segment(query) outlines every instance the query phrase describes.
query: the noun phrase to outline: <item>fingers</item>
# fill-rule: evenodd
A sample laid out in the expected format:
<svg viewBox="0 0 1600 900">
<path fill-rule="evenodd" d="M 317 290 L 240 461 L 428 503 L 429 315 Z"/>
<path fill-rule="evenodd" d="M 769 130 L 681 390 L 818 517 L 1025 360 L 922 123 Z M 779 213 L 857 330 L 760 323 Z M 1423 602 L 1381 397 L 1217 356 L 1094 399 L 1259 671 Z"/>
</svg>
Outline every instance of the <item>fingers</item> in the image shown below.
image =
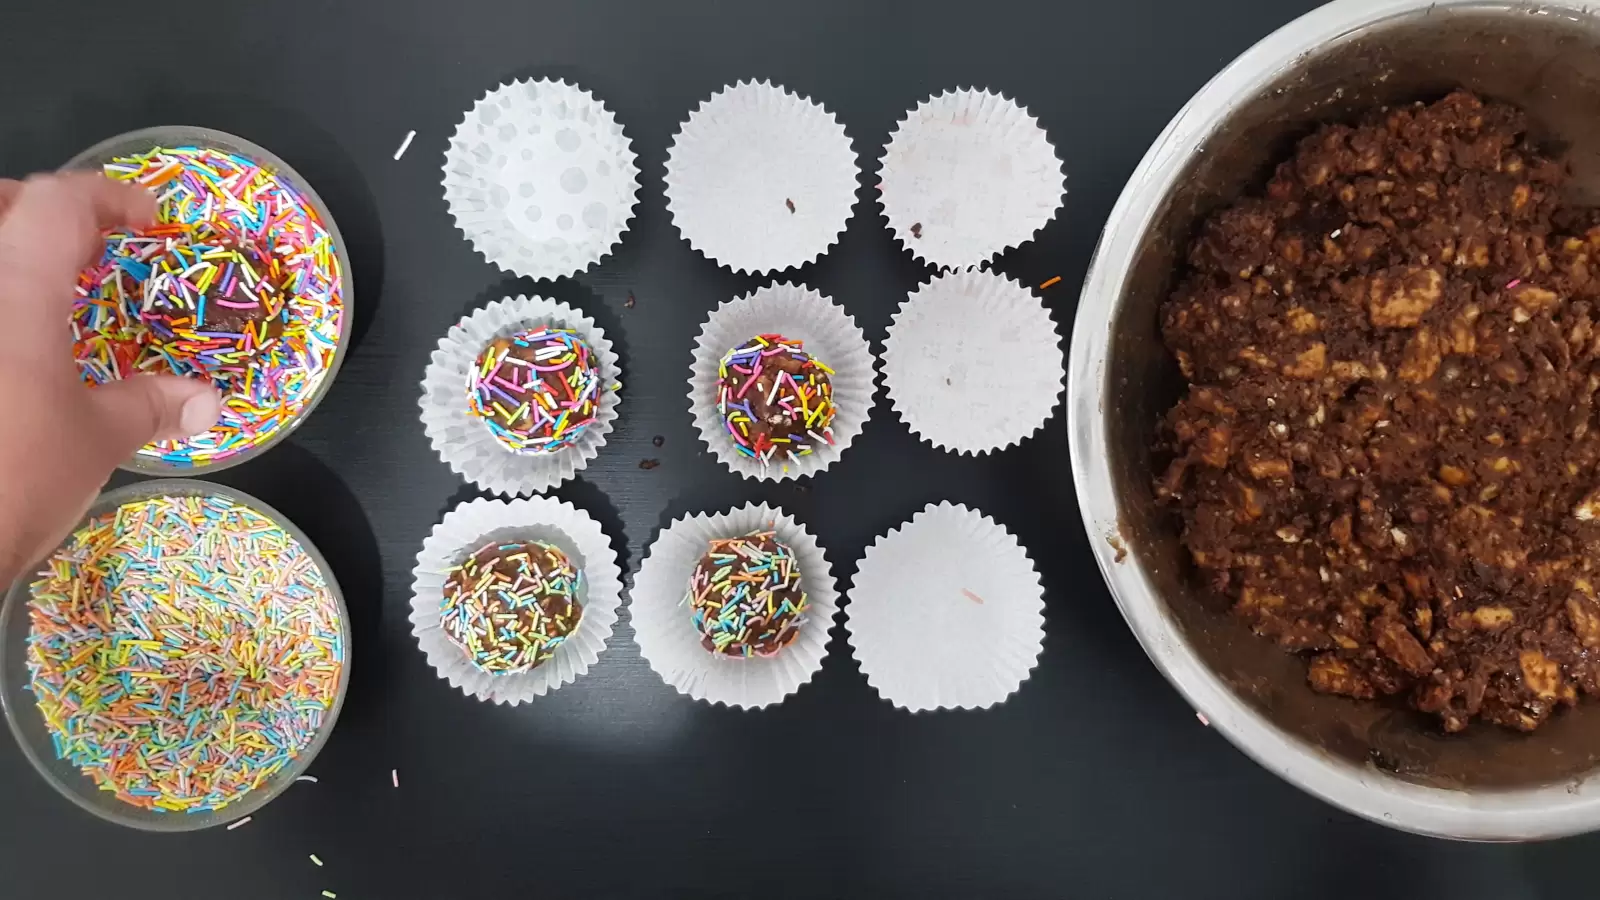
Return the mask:
<svg viewBox="0 0 1600 900">
<path fill-rule="evenodd" d="M 154 441 L 186 438 L 203 432 L 215 425 L 221 412 L 221 401 L 217 391 L 204 381 L 168 375 L 140 375 L 126 380 L 109 383 L 89 390 L 94 424 L 112 466 L 133 456 L 138 449 Z"/>
<path fill-rule="evenodd" d="M 0 217 L 4 216 L 15 196 L 21 190 L 22 182 L 12 179 L 0 179 Z"/>
<path fill-rule="evenodd" d="M 102 229 L 121 226 L 138 227 L 149 224 L 155 215 L 155 198 L 143 188 L 111 180 L 93 171 L 33 176 L 18 186 L 12 181 L 0 186 L 0 204 L 5 207 L 0 223 L 0 307 L 12 328 L 26 340 L 39 341 L 41 327 L 59 325 L 65 318 L 64 301 L 71 296 L 78 272 L 100 254 Z"/>
</svg>

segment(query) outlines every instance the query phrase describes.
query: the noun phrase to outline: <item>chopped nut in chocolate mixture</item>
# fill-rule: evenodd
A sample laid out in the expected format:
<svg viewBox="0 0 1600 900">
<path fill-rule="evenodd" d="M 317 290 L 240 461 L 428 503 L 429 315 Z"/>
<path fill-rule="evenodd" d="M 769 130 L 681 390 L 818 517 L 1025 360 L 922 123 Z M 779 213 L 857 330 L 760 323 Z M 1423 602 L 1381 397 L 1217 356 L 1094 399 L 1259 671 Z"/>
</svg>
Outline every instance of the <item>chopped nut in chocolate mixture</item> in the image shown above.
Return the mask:
<svg viewBox="0 0 1600 900">
<path fill-rule="evenodd" d="M 1396 697 L 1458 732 L 1476 718 L 1531 731 L 1560 707 L 1600 692 L 1600 439 L 1594 411 L 1600 376 L 1600 231 L 1594 211 L 1557 208 L 1564 167 L 1527 144 L 1522 112 L 1459 91 L 1434 104 L 1381 110 L 1359 126 L 1327 125 L 1301 142 L 1293 158 L 1278 167 L 1263 197 L 1245 199 L 1209 218 L 1192 247 L 1185 280 L 1163 309 L 1163 335 L 1190 386 L 1163 423 L 1157 452 L 1170 463 L 1156 479 L 1157 494 L 1182 520 L 1184 541 L 1201 576 L 1260 634 L 1307 657 L 1312 688 L 1357 698 Z"/>
</svg>

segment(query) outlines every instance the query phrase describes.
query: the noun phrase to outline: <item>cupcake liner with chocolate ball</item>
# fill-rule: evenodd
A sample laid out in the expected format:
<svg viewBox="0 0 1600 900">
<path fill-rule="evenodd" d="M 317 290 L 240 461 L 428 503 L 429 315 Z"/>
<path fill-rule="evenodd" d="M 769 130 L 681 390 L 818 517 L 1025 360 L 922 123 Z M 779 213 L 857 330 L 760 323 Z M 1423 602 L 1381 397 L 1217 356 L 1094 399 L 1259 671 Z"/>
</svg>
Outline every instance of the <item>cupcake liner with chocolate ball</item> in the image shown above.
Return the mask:
<svg viewBox="0 0 1600 900">
<path fill-rule="evenodd" d="M 640 653 L 669 686 L 695 699 L 742 708 L 756 708 L 778 703 L 809 681 L 822 664 L 838 596 L 830 565 L 814 538 L 791 515 L 764 505 L 749 504 L 722 513 L 689 515 L 672 522 L 649 547 L 631 590 L 630 612 Z"/>
<path fill-rule="evenodd" d="M 578 678 L 594 664 L 613 630 L 622 593 L 621 570 L 608 536 L 594 519 L 570 504 L 548 497 L 506 501 L 481 499 L 461 504 L 447 514 L 423 543 L 414 569 L 410 619 L 418 645 L 441 678 L 475 699 L 508 704 L 526 703 Z"/>
<path fill-rule="evenodd" d="M 456 473 L 486 490 L 510 496 L 542 493 L 573 477 L 598 454 L 614 424 L 620 402 L 621 370 L 613 345 L 594 321 L 566 304 L 539 297 L 517 296 L 495 301 L 460 321 L 440 340 L 425 373 L 420 401 L 422 425 L 435 451 Z"/>
<path fill-rule="evenodd" d="M 492 674 L 524 672 L 546 662 L 580 623 L 582 612 L 583 575 L 558 547 L 537 541 L 496 541 L 488 542 L 451 571 L 446 578 L 441 610 L 442 626 L 448 638 L 465 652 L 479 669 Z"/>
<path fill-rule="evenodd" d="M 735 658 L 774 656 L 794 641 L 805 621 L 807 598 L 792 550 L 777 540 L 774 532 L 768 531 L 715 540 L 695 567 L 684 602 L 692 611 L 692 621 L 701 635 L 701 644 L 707 651 Z"/>
<path fill-rule="evenodd" d="M 768 465 L 811 454 L 819 446 L 833 443 L 831 424 L 836 411 L 832 401 L 831 369 L 803 350 L 803 342 L 775 334 L 759 335 L 723 356 L 719 372 L 718 401 L 728 433 L 741 453 Z"/>
<path fill-rule="evenodd" d="M 601 391 L 601 378 L 594 353 L 574 330 L 541 326 L 490 340 L 477 358 L 467 383 L 469 414 L 480 419 L 499 442 L 516 454 L 554 453 L 573 444 L 596 419 Z"/>
<path fill-rule="evenodd" d="M 721 304 L 703 325 L 694 350 L 690 387 L 691 410 L 702 439 L 723 464 L 741 476 L 763 480 L 783 480 L 821 473 L 848 448 L 870 415 L 876 388 L 875 360 L 861 330 L 839 305 L 819 293 L 797 285 L 777 284 Z"/>
</svg>

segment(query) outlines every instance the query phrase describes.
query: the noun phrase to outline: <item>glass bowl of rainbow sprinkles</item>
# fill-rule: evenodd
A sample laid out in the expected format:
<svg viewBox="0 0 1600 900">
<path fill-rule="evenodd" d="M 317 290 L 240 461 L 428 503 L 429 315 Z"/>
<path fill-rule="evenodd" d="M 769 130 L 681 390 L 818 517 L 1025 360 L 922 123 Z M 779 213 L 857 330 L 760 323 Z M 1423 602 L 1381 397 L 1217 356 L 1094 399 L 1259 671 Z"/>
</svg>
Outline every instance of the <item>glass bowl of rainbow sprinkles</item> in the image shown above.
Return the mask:
<svg viewBox="0 0 1600 900">
<path fill-rule="evenodd" d="M 348 686 L 351 638 L 347 608 L 332 571 L 304 533 L 271 507 L 238 490 L 199 481 L 160 478 L 103 493 L 70 536 L 10 588 L 0 609 L 0 706 L 25 756 L 58 793 L 100 818 L 144 831 L 190 831 L 246 820 L 302 777 L 332 732 Z"/>
<path fill-rule="evenodd" d="M 125 133 L 89 147 L 63 168 L 99 170 L 112 179 L 142 185 L 158 195 L 157 225 L 138 232 L 110 231 L 101 259 L 80 273 L 71 319 L 76 362 L 83 380 L 92 385 L 146 373 L 172 373 L 209 379 L 223 395 L 223 412 L 216 428 L 189 439 L 148 444 L 121 468 L 142 473 L 172 475 L 227 468 L 249 460 L 288 436 L 322 400 L 343 359 L 353 322 L 351 261 L 330 211 L 306 181 L 285 162 L 248 140 L 222 132 L 193 126 L 164 126 Z"/>
</svg>

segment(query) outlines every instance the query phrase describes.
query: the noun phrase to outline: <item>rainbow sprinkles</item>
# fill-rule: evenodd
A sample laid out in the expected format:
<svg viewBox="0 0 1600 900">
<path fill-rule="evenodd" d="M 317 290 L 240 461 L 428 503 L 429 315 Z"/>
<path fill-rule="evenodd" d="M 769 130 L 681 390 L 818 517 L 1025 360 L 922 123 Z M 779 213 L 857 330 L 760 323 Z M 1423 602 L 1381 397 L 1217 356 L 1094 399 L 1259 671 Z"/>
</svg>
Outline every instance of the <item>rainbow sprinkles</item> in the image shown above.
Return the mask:
<svg viewBox="0 0 1600 900">
<path fill-rule="evenodd" d="M 80 274 L 71 320 L 77 364 L 86 383 L 101 384 L 139 374 L 168 372 L 209 378 L 224 395 L 223 411 L 216 428 L 189 439 L 148 445 L 139 454 L 181 466 L 200 466 L 225 460 L 269 442 L 303 412 L 332 367 L 344 322 L 343 271 L 334 241 L 323 221 L 299 189 L 244 155 L 186 145 L 115 159 L 103 165 L 107 177 L 147 187 L 159 196 L 157 225 L 139 232 L 108 232 L 101 259 Z M 203 296 L 215 280 L 232 291 L 228 267 L 200 266 L 175 272 L 163 261 L 195 259 L 190 249 L 224 247 L 251 247 L 270 256 L 283 295 L 281 313 L 274 308 L 271 342 L 252 335 L 220 306 L 207 310 Z M 181 348 L 147 326 L 146 282 L 153 278 L 162 293 L 198 298 L 192 315 L 184 321 Z"/>
<path fill-rule="evenodd" d="M 258 788 L 288 767 L 314 740 L 337 701 L 346 652 L 340 608 L 318 565 L 296 538 L 261 513 L 223 497 L 165 496 L 132 501 L 87 522 L 53 555 L 32 587 L 27 655 L 30 684 L 59 758 L 72 762 L 101 788 L 126 803 L 154 811 L 192 814 L 219 810 Z"/>
</svg>

